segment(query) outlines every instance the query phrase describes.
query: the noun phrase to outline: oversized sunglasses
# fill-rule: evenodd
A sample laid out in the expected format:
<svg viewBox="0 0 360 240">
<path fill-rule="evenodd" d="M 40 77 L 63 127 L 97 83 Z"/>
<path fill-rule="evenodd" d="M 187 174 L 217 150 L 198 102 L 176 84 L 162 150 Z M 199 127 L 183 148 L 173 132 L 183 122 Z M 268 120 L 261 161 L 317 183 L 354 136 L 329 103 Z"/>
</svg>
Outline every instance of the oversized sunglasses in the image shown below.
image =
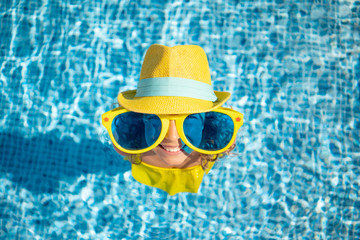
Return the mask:
<svg viewBox="0 0 360 240">
<path fill-rule="evenodd" d="M 204 154 L 217 154 L 223 152 L 229 148 L 235 140 L 237 132 L 243 123 L 243 114 L 231 109 L 221 107 L 209 112 L 190 114 L 166 115 L 146 114 L 129 111 L 121 107 L 106 112 L 102 116 L 102 124 L 107 130 L 114 145 L 120 150 L 126 153 L 133 154 L 140 154 L 151 150 L 160 144 L 166 136 L 170 125 L 170 120 L 175 120 L 176 129 L 183 143 L 191 149 Z"/>
</svg>

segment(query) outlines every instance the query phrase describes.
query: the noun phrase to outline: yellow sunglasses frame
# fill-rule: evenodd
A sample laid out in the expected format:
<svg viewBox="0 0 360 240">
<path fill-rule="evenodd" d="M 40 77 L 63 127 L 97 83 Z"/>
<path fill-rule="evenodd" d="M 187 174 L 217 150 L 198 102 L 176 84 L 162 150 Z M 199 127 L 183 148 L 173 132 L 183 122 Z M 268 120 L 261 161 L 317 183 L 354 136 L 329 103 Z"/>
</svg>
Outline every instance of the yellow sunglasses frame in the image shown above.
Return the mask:
<svg viewBox="0 0 360 240">
<path fill-rule="evenodd" d="M 111 127 L 114 118 L 119 115 L 130 111 L 125 109 L 121 107 L 119 107 L 102 114 L 102 125 L 106 128 L 108 132 L 112 142 L 120 151 L 131 154 L 140 154 L 149 151 L 153 149 L 161 143 L 166 136 L 170 124 L 170 120 L 175 120 L 176 129 L 182 141 L 189 147 L 193 150 L 205 154 L 218 154 L 223 152 L 229 148 L 233 143 L 235 141 L 236 135 L 239 129 L 243 124 L 243 114 L 236 111 L 232 109 L 220 107 L 211 111 L 222 113 L 228 115 L 233 120 L 234 124 L 234 128 L 233 135 L 228 145 L 221 149 L 215 151 L 211 151 L 200 149 L 194 146 L 189 142 L 185 136 L 183 129 L 183 123 L 187 116 L 192 114 L 189 114 L 159 115 L 155 114 L 160 118 L 162 124 L 162 128 L 159 137 L 156 142 L 152 145 L 146 148 L 139 150 L 132 150 L 126 149 L 120 146 L 116 141 L 113 135 Z"/>
</svg>

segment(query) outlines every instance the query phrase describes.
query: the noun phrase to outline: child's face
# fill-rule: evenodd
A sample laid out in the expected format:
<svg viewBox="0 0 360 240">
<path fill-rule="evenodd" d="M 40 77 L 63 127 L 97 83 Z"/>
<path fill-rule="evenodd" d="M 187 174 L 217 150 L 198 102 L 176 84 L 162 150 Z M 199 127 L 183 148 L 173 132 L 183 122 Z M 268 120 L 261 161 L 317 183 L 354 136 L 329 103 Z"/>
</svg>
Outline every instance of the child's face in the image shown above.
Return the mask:
<svg viewBox="0 0 360 240">
<path fill-rule="evenodd" d="M 181 149 L 182 147 L 182 143 L 179 135 L 176 128 L 175 121 L 171 119 L 169 129 L 166 136 L 160 144 L 156 147 L 150 151 L 143 153 L 141 157 L 142 161 L 155 166 L 168 168 L 172 168 L 174 167 L 179 168 L 183 168 L 201 164 L 200 163 L 200 155 L 194 151 L 190 154 Z"/>
</svg>

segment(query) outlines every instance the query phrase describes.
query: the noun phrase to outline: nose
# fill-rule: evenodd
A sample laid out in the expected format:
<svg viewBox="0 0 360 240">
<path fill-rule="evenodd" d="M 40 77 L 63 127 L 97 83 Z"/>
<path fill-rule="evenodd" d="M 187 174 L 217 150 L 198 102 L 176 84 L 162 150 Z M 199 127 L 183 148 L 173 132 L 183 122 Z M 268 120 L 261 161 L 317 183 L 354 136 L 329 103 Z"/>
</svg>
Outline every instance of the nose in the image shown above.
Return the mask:
<svg viewBox="0 0 360 240">
<path fill-rule="evenodd" d="M 180 137 L 177 131 L 175 122 L 174 120 L 170 120 L 170 123 L 168 131 L 166 137 L 166 139 L 170 140 L 174 140 L 177 141 Z"/>
</svg>

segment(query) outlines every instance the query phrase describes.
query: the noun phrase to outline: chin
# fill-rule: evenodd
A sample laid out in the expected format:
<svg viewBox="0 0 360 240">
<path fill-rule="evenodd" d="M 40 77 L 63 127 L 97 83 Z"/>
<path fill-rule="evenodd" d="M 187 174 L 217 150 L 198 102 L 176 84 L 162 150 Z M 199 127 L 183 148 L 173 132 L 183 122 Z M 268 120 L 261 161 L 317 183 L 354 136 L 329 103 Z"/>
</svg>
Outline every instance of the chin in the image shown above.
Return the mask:
<svg viewBox="0 0 360 240">
<path fill-rule="evenodd" d="M 178 156 L 165 156 L 162 154 L 160 155 L 158 155 L 160 159 L 170 167 L 177 167 L 184 163 L 186 161 L 187 157 L 186 155 Z"/>
<path fill-rule="evenodd" d="M 164 151 L 162 148 L 158 148 L 160 149 L 156 149 L 156 154 L 160 159 L 162 161 L 168 165 L 170 167 L 178 167 L 184 163 L 187 159 L 188 157 L 189 156 L 181 151 L 177 153 L 173 153 Z"/>
<path fill-rule="evenodd" d="M 186 158 L 184 159 L 172 159 L 166 158 L 168 159 L 161 159 L 168 165 L 170 166 L 168 167 L 179 167 L 185 163 Z"/>
</svg>

